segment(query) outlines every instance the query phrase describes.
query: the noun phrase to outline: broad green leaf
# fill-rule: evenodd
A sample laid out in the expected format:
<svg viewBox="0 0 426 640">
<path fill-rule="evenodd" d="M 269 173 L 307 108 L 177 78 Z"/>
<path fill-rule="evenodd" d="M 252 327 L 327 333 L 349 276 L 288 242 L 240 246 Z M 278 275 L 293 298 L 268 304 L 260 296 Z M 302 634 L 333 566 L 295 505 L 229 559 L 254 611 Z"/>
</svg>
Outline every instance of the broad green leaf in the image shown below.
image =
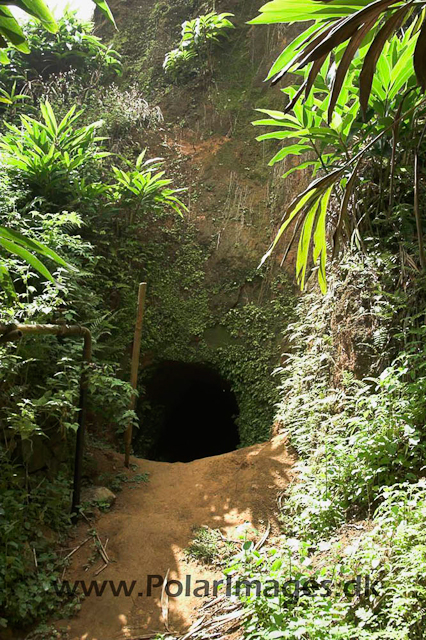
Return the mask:
<svg viewBox="0 0 426 640">
<path fill-rule="evenodd" d="M 17 49 L 23 53 L 29 53 L 30 51 L 24 34 L 22 29 L 10 10 L 5 6 L 0 6 L 0 34 Z"/>
<path fill-rule="evenodd" d="M 359 111 L 359 102 L 360 101 L 356 100 L 349 109 L 343 119 L 341 130 L 341 133 L 345 138 L 348 137 L 351 130 L 352 125 Z"/>
<path fill-rule="evenodd" d="M 312 231 L 317 211 L 320 203 L 318 198 L 307 211 L 300 236 L 296 261 L 296 277 L 301 290 L 304 290 L 307 265 L 309 257 L 309 253 L 312 237 Z"/>
<path fill-rule="evenodd" d="M 6 238 L 23 247 L 29 250 L 34 251 L 49 258 L 67 269 L 76 269 L 70 265 L 54 251 L 40 242 L 29 238 L 13 230 L 4 227 L 0 227 L 0 237 Z"/>
<path fill-rule="evenodd" d="M 11 64 L 8 56 L 6 50 L 2 49 L 0 49 L 0 64 L 5 65 Z"/>
<path fill-rule="evenodd" d="M 335 19 L 352 14 L 370 3 L 366 0 L 348 0 L 348 2 L 342 2 L 339 0 L 332 0 L 329 2 L 322 2 L 315 0 L 272 0 L 260 8 L 261 14 L 252 20 L 249 24 L 267 24 L 293 22 L 303 22 L 313 20 L 322 20 Z"/>
<path fill-rule="evenodd" d="M 50 103 L 47 100 L 45 103 L 40 105 L 41 111 L 47 126 L 55 137 L 58 131 L 58 127 L 56 119 Z"/>
<path fill-rule="evenodd" d="M 271 166 L 287 157 L 287 156 L 292 155 L 298 156 L 309 151 L 312 151 L 313 149 L 311 145 L 301 144 L 293 144 L 295 145 L 290 145 L 282 149 L 272 158 L 268 164 Z"/>
<path fill-rule="evenodd" d="M 316 23 L 312 25 L 290 43 L 279 56 L 270 70 L 266 80 L 269 80 L 275 76 L 284 69 L 286 68 L 293 58 L 299 46 L 310 36 L 318 30 L 318 26 Z"/>
<path fill-rule="evenodd" d="M 5 265 L 0 263 L 0 285 L 6 293 L 10 299 L 16 299 L 17 295 L 11 278 L 8 270 Z"/>
<path fill-rule="evenodd" d="M 264 119 L 266 120 L 261 120 L 253 121 L 251 124 L 254 126 L 269 126 L 282 127 L 286 127 L 294 129 L 299 129 L 300 125 L 299 124 L 284 122 L 286 121 L 279 121 L 271 119 Z"/>
<path fill-rule="evenodd" d="M 319 160 L 312 160 L 301 163 L 301 164 L 294 167 L 293 167 L 284 174 L 283 174 L 282 178 L 284 179 L 286 178 L 293 173 L 297 171 L 303 170 L 309 167 L 314 165 L 316 166 L 320 165 L 320 164 Z"/>
<path fill-rule="evenodd" d="M 282 236 L 285 231 L 288 227 L 297 214 L 315 195 L 316 189 L 312 189 L 305 194 L 294 207 L 287 212 L 287 217 L 281 225 L 277 233 L 273 242 L 268 250 L 262 258 L 259 267 L 263 265 L 265 261 L 269 258 Z"/>
<path fill-rule="evenodd" d="M 108 19 L 116 28 L 116 25 L 114 17 L 106 1 L 104 0 L 93 0 L 100 10 Z"/>
<path fill-rule="evenodd" d="M 333 187 L 332 185 L 326 192 L 321 199 L 320 211 L 314 235 L 313 261 L 316 262 L 320 258 L 318 277 L 319 282 L 322 293 L 325 294 L 327 290 L 326 271 L 327 248 L 326 241 L 326 217 L 328 204 Z"/>
<path fill-rule="evenodd" d="M 28 14 L 34 17 L 42 22 L 44 27 L 50 32 L 55 33 L 58 31 L 58 26 L 47 6 L 46 3 L 41 0 L 14 0 L 12 3 Z"/>
<path fill-rule="evenodd" d="M 0 245 L 4 247 L 8 252 L 20 257 L 28 264 L 38 271 L 39 273 L 52 282 L 54 282 L 54 280 L 48 269 L 44 266 L 42 262 L 23 247 L 9 240 L 4 237 L 0 236 Z"/>
<path fill-rule="evenodd" d="M 293 130 L 287 131 L 279 131 L 263 134 L 257 137 L 256 140 L 259 141 L 271 139 L 283 140 L 284 139 L 291 138 L 304 137 L 309 136 L 310 132 L 309 129 L 301 129 L 297 130 Z"/>
<path fill-rule="evenodd" d="M 280 111 L 272 110 L 261 109 L 257 109 L 258 112 L 263 113 L 277 120 L 286 120 L 290 122 L 293 122 L 299 126 L 300 126 L 300 124 L 298 120 L 293 116 Z"/>
</svg>

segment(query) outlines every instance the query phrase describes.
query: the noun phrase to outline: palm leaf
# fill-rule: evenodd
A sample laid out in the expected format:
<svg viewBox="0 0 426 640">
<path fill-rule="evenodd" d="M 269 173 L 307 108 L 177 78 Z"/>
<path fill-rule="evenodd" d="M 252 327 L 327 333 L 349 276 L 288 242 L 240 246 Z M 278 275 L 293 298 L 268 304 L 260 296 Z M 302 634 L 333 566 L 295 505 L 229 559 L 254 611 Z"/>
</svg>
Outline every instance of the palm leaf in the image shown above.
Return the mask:
<svg viewBox="0 0 426 640">
<path fill-rule="evenodd" d="M 426 19 L 421 28 L 418 38 L 414 54 L 414 67 L 417 79 L 423 91 L 425 91 L 426 85 Z"/>
<path fill-rule="evenodd" d="M 374 75 L 378 59 L 387 40 L 401 25 L 407 12 L 411 10 L 412 1 L 405 6 L 402 7 L 386 22 L 373 41 L 366 55 L 360 77 L 360 102 L 361 108 L 364 114 L 366 113 Z"/>
<path fill-rule="evenodd" d="M 364 60 L 360 81 L 360 93 L 361 107 L 365 115 L 367 109 L 371 88 L 379 57 L 386 42 L 397 32 L 409 22 L 414 11 L 426 5 L 426 1 L 404 3 L 399 0 L 350 0 L 346 2 L 321 0 L 273 0 L 260 9 L 261 14 L 250 23 L 255 24 L 266 24 L 296 22 L 314 20 L 314 24 L 287 46 L 271 68 L 268 78 L 280 79 L 287 73 L 313 63 L 306 86 L 306 96 L 311 90 L 321 66 L 320 61 L 325 59 L 334 51 L 337 60 L 341 60 L 336 76 L 329 108 L 329 119 L 334 110 L 340 89 L 353 59 L 358 51 Z M 414 68 L 418 83 L 424 91 L 426 87 L 426 27 L 424 22 L 417 36 L 417 44 L 414 54 Z M 365 54 L 366 42 L 374 35 L 373 42 Z M 297 94 L 292 101 L 293 107 L 301 95 Z"/>
<path fill-rule="evenodd" d="M 3 38 L 17 49 L 23 53 L 29 53 L 30 51 L 24 34 L 18 22 L 8 8 L 0 5 L 0 33 Z"/>
</svg>

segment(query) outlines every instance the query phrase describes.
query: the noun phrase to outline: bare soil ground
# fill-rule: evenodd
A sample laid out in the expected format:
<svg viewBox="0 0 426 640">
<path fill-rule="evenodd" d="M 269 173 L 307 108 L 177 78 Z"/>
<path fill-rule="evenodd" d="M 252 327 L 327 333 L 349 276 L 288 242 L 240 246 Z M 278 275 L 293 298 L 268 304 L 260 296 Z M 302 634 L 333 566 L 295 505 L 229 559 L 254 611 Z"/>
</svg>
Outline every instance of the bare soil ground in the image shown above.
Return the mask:
<svg viewBox="0 0 426 640">
<path fill-rule="evenodd" d="M 170 634 L 178 635 L 186 631 L 197 616 L 197 612 L 206 600 L 192 595 L 198 579 L 211 581 L 222 578 L 220 570 L 191 561 L 184 550 L 193 538 L 193 528 L 205 525 L 213 529 L 219 529 L 224 536 L 236 540 L 242 535 L 258 540 L 270 522 L 272 537 L 278 533 L 276 497 L 289 484 L 294 457 L 286 449 L 285 436 L 275 436 L 271 441 L 222 455 L 185 463 L 165 463 L 132 459 L 138 473 L 149 473 L 149 482 L 132 487 L 126 483 L 111 511 L 101 515 L 94 525 L 103 544 L 108 539 L 107 552 L 111 561 L 105 569 L 95 577 L 99 559 L 85 570 L 94 548 L 89 544 L 83 545 L 72 557 L 72 563 L 65 575 L 65 580 L 105 581 L 138 581 L 131 596 L 114 596 L 108 587 L 101 596 L 92 595 L 83 600 L 81 612 L 66 624 L 71 640 L 138 640 L 155 633 L 168 633 L 164 623 L 167 616 Z M 167 615 L 161 605 L 162 588 L 154 588 L 151 597 L 147 597 L 147 575 L 166 576 L 168 571 L 169 578 L 185 583 L 191 576 L 190 596 L 168 597 Z M 103 460 L 99 460 L 99 466 L 106 468 L 113 463 L 117 471 L 122 471 L 122 455 L 102 452 Z M 81 523 L 76 532 L 75 547 L 88 536 L 89 524 Z"/>
</svg>

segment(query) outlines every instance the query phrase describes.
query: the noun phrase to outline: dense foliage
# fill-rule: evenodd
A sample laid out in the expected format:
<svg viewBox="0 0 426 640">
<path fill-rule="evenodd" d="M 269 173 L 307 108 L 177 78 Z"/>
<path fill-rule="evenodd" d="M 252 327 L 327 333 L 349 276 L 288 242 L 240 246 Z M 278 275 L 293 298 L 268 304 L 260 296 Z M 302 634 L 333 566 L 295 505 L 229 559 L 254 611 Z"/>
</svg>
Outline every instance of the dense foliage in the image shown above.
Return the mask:
<svg viewBox="0 0 426 640">
<path fill-rule="evenodd" d="M 162 168 L 162 159 L 147 160 L 145 150 L 132 149 L 127 158 L 114 155 L 103 119 L 93 122 L 88 111 L 96 111 L 99 97 L 112 91 L 104 87 L 102 78 L 108 78 L 111 60 L 105 49 L 72 14 L 58 22 L 60 38 L 51 51 L 52 59 L 68 40 L 74 54 L 67 59 L 67 72 L 60 66 L 53 71 L 49 99 L 45 99 L 43 86 L 33 93 L 29 78 L 18 74 L 20 59 L 2 70 L 4 118 L 0 133 L 1 193 L 0 197 L 2 278 L 0 323 L 79 323 L 90 327 L 94 343 L 94 362 L 89 371 L 89 409 L 93 438 L 105 439 L 108 425 L 111 440 L 132 422 L 137 425 L 136 413 L 129 411 L 131 388 L 120 371 L 113 345 L 107 339 L 118 330 L 114 313 L 104 304 L 105 283 L 99 283 L 96 276 L 103 260 L 99 247 L 106 234 L 110 245 L 128 228 L 148 215 L 153 222 L 182 214 L 185 208 Z M 0 395 L 1 450 L 0 565 L 0 591 L 1 627 L 28 625 L 58 611 L 61 600 L 52 587 L 63 569 L 63 562 L 55 549 L 70 524 L 70 480 L 76 429 L 81 361 L 80 341 L 44 337 L 0 347 L 1 390 Z M 120 96 L 126 110 L 106 114 L 119 128 L 155 124 L 146 102 L 139 98 L 140 104 L 132 105 L 131 96 Z M 41 58 L 45 43 L 44 30 L 31 25 L 26 33 L 34 48 L 33 61 Z M 71 100 L 92 83 L 95 69 L 97 91 L 88 109 L 79 109 Z M 71 88 L 77 71 L 80 84 L 67 93 L 51 89 L 64 83 Z M 32 100 L 17 100 L 21 90 Z M 123 317 L 128 317 L 128 308 L 122 309 Z"/>
<path fill-rule="evenodd" d="M 53 33 L 44 29 L 37 21 L 28 21 L 22 28 L 29 47 L 29 54 L 11 47 L 8 51 L 9 63 L 0 68 L 0 80 L 10 87 L 10 82 L 17 82 L 20 87 L 30 94 L 43 89 L 43 85 L 54 75 L 66 73 L 71 69 L 77 70 L 79 74 L 83 78 L 89 74 L 93 76 L 100 74 L 109 79 L 121 71 L 120 57 L 117 52 L 103 44 L 101 40 L 92 33 L 92 24 L 82 22 L 74 11 L 67 11 L 64 16 L 57 24 L 57 30 Z"/>
<path fill-rule="evenodd" d="M 285 233 L 287 238 L 286 255 L 294 242 L 298 239 L 297 278 L 303 289 L 311 262 L 318 263 L 318 275 L 322 291 L 326 291 L 326 270 L 327 238 L 333 244 L 333 256 L 339 253 L 342 243 L 354 241 L 366 228 L 380 235 L 394 233 L 398 224 L 416 226 L 418 246 L 418 260 L 422 268 L 426 268 L 426 258 L 423 240 L 419 170 L 419 158 L 423 150 L 424 100 L 418 87 L 412 64 L 413 53 L 418 45 L 421 17 L 410 21 L 394 35 L 387 34 L 387 41 L 382 39 L 380 30 L 376 37 L 381 46 L 376 52 L 369 93 L 369 107 L 359 89 L 362 85 L 363 72 L 370 59 L 366 51 L 374 34 L 381 28 L 380 19 L 374 27 L 367 20 L 368 30 L 360 28 L 353 36 L 354 44 L 344 50 L 338 48 L 331 55 L 325 46 L 324 54 L 302 72 L 303 83 L 282 90 L 289 98 L 285 112 L 267 112 L 270 118 L 256 123 L 280 128 L 259 138 L 296 139 L 296 144 L 285 147 L 271 160 L 271 164 L 310 152 L 310 157 L 291 171 L 312 166 L 317 177 L 287 208 L 277 234 L 264 260 L 271 254 Z M 282 75 L 294 67 L 293 55 L 308 37 L 316 35 L 312 42 L 329 43 L 321 22 L 341 13 L 350 16 L 356 7 L 326 3 L 322 8 L 317 22 L 289 45 L 273 66 L 270 76 Z M 289 5 L 271 13 L 273 2 L 265 6 L 265 13 L 254 22 L 288 21 L 293 3 Z M 333 25 L 336 31 L 329 27 L 330 42 L 341 27 Z M 402 179 L 410 166 L 411 181 Z M 308 2 L 315 13 L 319 3 Z M 357 30 L 359 23 L 348 20 L 348 26 L 354 24 Z M 300 98 L 305 90 L 305 102 L 301 105 Z M 351 34 L 345 32 L 344 42 Z M 348 48 L 352 55 L 346 60 Z M 397 188 L 401 182 L 405 188 Z"/>
<path fill-rule="evenodd" d="M 280 499 L 284 535 L 278 545 L 258 553 L 252 549 L 234 559 L 229 568 L 266 586 L 269 580 L 294 581 L 271 597 L 255 597 L 254 591 L 243 601 L 250 612 L 246 633 L 248 638 L 391 638 L 420 640 L 424 634 L 423 616 L 425 597 L 421 577 L 425 564 L 423 534 L 425 521 L 423 469 L 426 455 L 424 432 L 426 416 L 424 362 L 425 354 L 424 325 L 424 296 L 409 288 L 405 292 L 399 285 L 399 266 L 382 246 L 380 252 L 368 244 L 369 254 L 364 258 L 357 252 L 349 253 L 331 275 L 327 296 L 313 290 L 300 301 L 297 322 L 288 328 L 293 346 L 278 373 L 282 381 L 282 396 L 277 415 L 299 455 L 297 479 Z M 356 580 L 361 575 L 363 588 L 360 593 L 343 593 L 344 582 Z M 365 577 L 376 584 L 376 593 L 364 593 Z M 329 591 L 317 587 L 322 580 L 330 580 Z M 344 312 L 347 319 L 344 328 L 339 320 Z"/>
<path fill-rule="evenodd" d="M 233 16 L 233 14 L 227 13 L 218 14 L 214 12 L 183 22 L 181 40 L 178 47 L 167 53 L 163 65 L 166 72 L 175 80 L 184 74 L 194 70 L 202 71 L 204 67 L 206 72 L 211 72 L 212 68 L 212 49 L 213 45 L 220 42 L 220 39 L 227 37 L 227 30 L 234 28 L 234 26 L 228 18 Z"/>
<path fill-rule="evenodd" d="M 309 66 L 309 73 L 302 89 L 307 97 L 319 71 L 329 54 L 333 52 L 336 65 L 333 84 L 330 95 L 329 119 L 332 112 L 353 61 L 359 55 L 362 67 L 359 79 L 360 101 L 364 114 L 366 113 L 377 63 L 382 60 L 382 53 L 388 40 L 415 24 L 416 42 L 412 51 L 413 63 L 419 84 L 425 89 L 425 69 L 423 56 L 426 39 L 423 4 L 400 3 L 393 0 L 382 2 L 360 2 L 334 0 L 330 3 L 319 3 L 313 0 L 302 2 L 295 0 L 288 0 L 284 3 L 279 0 L 272 0 L 260 9 L 261 15 L 253 20 L 253 24 L 268 24 L 280 22 L 305 22 L 313 20 L 314 24 L 304 31 L 302 35 L 290 44 L 280 56 L 270 71 L 269 77 L 279 79 L 289 71 Z M 391 68 L 399 61 L 394 59 Z"/>
<path fill-rule="evenodd" d="M 56 33 L 58 30 L 58 26 L 49 9 L 43 0 L 3 0 L 0 21 L 0 64 L 9 64 L 8 51 L 11 49 L 17 50 L 23 53 L 30 53 L 30 47 L 23 29 L 19 22 L 9 8 L 11 6 L 17 7 L 23 11 L 29 16 L 36 19 L 42 26 L 46 30 L 51 33 Z M 92 0 L 99 9 L 110 21 L 114 22 L 114 19 L 106 0 Z"/>
<path fill-rule="evenodd" d="M 172 178 L 180 170 L 146 151 L 150 130 L 163 126 L 162 112 L 142 96 L 136 83 L 121 89 L 114 81 L 121 72 L 120 54 L 103 43 L 71 13 L 55 24 L 40 2 L 32 2 L 41 21 L 13 32 L 0 75 L 0 172 L 1 322 L 74 322 L 90 327 L 94 341 L 94 361 L 89 370 L 89 439 L 121 447 L 121 433 L 141 416 L 145 429 L 134 442 L 142 454 L 155 444 L 157 419 L 148 402 L 129 412 L 128 353 L 132 339 L 137 283 L 148 278 L 150 301 L 145 316 L 143 384 L 159 361 L 179 359 L 213 364 L 230 383 L 239 403 L 238 425 L 243 446 L 267 438 L 274 415 L 299 456 L 297 477 L 279 503 L 284 534 L 259 551 L 247 542 L 240 553 L 210 530 L 198 530 L 189 556 L 207 562 L 229 561 L 226 571 L 261 581 L 301 580 L 299 597 L 280 591 L 270 597 L 246 595 L 245 638 L 275 638 L 421 640 L 424 635 L 425 500 L 424 489 L 426 403 L 425 348 L 425 269 L 422 172 L 425 155 L 425 104 L 416 80 L 424 81 L 420 56 L 424 40 L 423 7 L 412 3 L 270 2 L 255 23 L 316 20 L 280 54 L 268 77 L 278 80 L 289 70 L 298 73 L 302 81 L 282 89 L 287 104 L 282 110 L 262 109 L 260 140 L 282 141 L 269 165 L 285 164 L 284 179 L 298 171 L 315 180 L 288 207 L 272 249 L 286 237 L 285 258 L 297 242 L 296 273 L 300 285 L 310 291 L 300 298 L 296 311 L 287 276 L 241 270 L 227 285 L 235 302 L 232 308 L 221 300 L 222 291 L 206 274 L 211 252 L 198 241 L 187 215 L 186 196 Z M 0 347 L 0 427 L 3 441 L 0 447 L 0 627 L 20 626 L 72 611 L 77 602 L 65 604 L 52 588 L 64 566 L 56 547 L 69 528 L 70 473 L 78 416 L 76 408 L 81 370 L 81 344 L 68 339 L 36 338 Z M 228 15 L 212 12 L 184 22 L 180 45 L 166 56 L 164 68 L 175 81 L 194 71 L 208 84 L 212 75 L 214 46 L 233 28 Z M 334 579 L 338 583 L 365 574 L 380 582 L 380 594 L 311 595 L 307 580 Z M 272 380 L 270 374 L 284 327 L 288 348 Z M 317 262 L 322 296 L 310 275 Z M 105 1 L 95 2 L 109 16 Z"/>
<path fill-rule="evenodd" d="M 240 435 L 244 445 L 268 438 L 278 393 L 271 375 L 281 328 L 281 314 L 290 318 L 294 301 L 287 277 L 272 278 L 266 267 L 260 275 L 254 268 L 235 268 L 224 284 L 208 280 L 207 265 L 218 243 L 201 246 L 186 211 L 187 193 L 173 187 L 181 170 L 144 149 L 155 135 L 162 138 L 163 117 L 160 109 L 146 100 L 135 83 L 124 89 L 111 80 L 120 69 L 110 65 L 110 51 L 89 38 L 91 32 L 73 15 L 67 15 L 58 23 L 60 37 L 46 35 L 41 27 L 27 26 L 33 53 L 27 58 L 11 55 L 14 61 L 0 72 L 6 101 L 2 103 L 0 212 L 5 231 L 16 240 L 21 236 L 40 257 L 41 265 L 29 256 L 2 250 L 3 277 L 0 323 L 22 322 L 77 323 L 89 327 L 93 337 L 94 361 L 89 370 L 88 445 L 84 468 L 84 483 L 90 482 L 90 452 L 98 446 L 122 446 L 122 433 L 131 420 L 135 427 L 135 447 L 140 454 L 150 450 L 158 426 L 147 402 L 130 412 L 129 351 L 133 335 L 138 282 L 149 281 L 143 348 L 147 362 L 141 375 L 141 388 L 159 361 L 171 359 L 211 363 L 230 383 L 238 398 Z M 66 606 L 51 588 L 64 569 L 59 545 L 69 525 L 71 467 L 74 453 L 82 346 L 78 340 L 48 337 L 34 337 L 0 347 L 1 386 L 0 417 L 5 472 L 0 493 L 2 503 L 0 565 L 7 568 L 0 575 L 2 624 L 12 628 L 46 619 Z M 51 45 L 52 68 L 43 78 L 34 64 L 25 70 L 25 61 L 42 59 L 46 38 Z M 214 337 L 217 329 L 226 333 L 226 342 L 218 347 Z M 225 300 L 247 297 L 251 300 L 231 308 Z M 61 52 L 69 37 L 72 54 L 62 60 Z M 261 282 L 265 301 L 258 303 L 257 289 Z M 24 559 L 18 554 L 21 544 L 30 550 Z M 24 522 L 21 504 L 31 505 Z M 138 416 L 142 417 L 145 428 L 137 433 Z M 37 598 L 26 598 L 26 593 L 38 591 Z M 71 602 L 64 612 L 68 614 L 77 603 Z M 46 499 L 46 513 L 39 505 Z"/>
<path fill-rule="evenodd" d="M 285 586 L 256 596 L 255 588 L 242 599 L 247 611 L 246 638 L 312 638 L 420 640 L 424 635 L 424 487 L 426 403 L 425 398 L 425 266 L 420 168 L 424 161 L 424 99 L 417 88 L 413 62 L 421 85 L 423 74 L 419 57 L 424 38 L 423 16 L 408 3 L 393 7 L 391 3 L 293 3 L 269 2 L 254 23 L 316 19 L 315 23 L 289 45 L 271 69 L 270 79 L 310 64 L 302 74 L 302 83 L 282 89 L 289 99 L 285 111 L 260 110 L 268 116 L 254 124 L 274 128 L 259 138 L 285 141 L 269 164 L 287 162 L 284 178 L 296 171 L 309 170 L 316 179 L 289 206 L 269 255 L 282 236 L 287 238 L 286 258 L 293 242 L 298 242 L 296 269 L 299 284 L 310 291 L 299 300 L 296 322 L 287 328 L 291 347 L 277 373 L 281 380 L 281 399 L 277 416 L 299 456 L 298 476 L 279 500 L 284 533 L 279 544 L 258 552 L 248 543 L 227 568 L 266 587 L 274 580 Z M 320 294 L 310 276 L 312 263 L 318 261 Z M 325 277 L 325 253 L 333 249 L 327 288 Z M 363 591 L 366 577 L 377 587 Z M 302 155 L 299 166 L 285 160 Z M 351 590 L 344 592 L 344 581 L 353 581 Z M 356 591 L 357 577 L 362 580 L 363 589 Z"/>
</svg>

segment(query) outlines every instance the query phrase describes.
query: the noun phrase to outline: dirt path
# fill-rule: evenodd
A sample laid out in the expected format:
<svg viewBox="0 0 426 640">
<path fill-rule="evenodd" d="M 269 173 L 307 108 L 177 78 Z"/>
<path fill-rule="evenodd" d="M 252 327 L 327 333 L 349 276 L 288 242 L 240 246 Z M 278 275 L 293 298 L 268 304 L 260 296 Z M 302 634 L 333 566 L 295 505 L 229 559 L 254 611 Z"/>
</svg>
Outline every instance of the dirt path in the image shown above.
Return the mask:
<svg viewBox="0 0 426 640">
<path fill-rule="evenodd" d="M 268 519 L 272 526 L 272 534 L 277 532 L 276 496 L 289 482 L 293 459 L 286 450 L 284 437 L 278 435 L 272 441 L 219 456 L 198 460 L 187 464 L 177 463 L 172 464 L 133 459 L 138 468 L 136 473 L 149 472 L 149 483 L 124 487 L 111 511 L 101 516 L 96 523 L 96 529 L 102 541 L 109 539 L 107 550 L 112 563 L 95 578 L 94 574 L 99 565 L 98 561 L 86 572 L 83 568 L 92 551 L 87 544 L 74 554 L 72 564 L 65 575 L 67 580 L 113 580 L 117 585 L 120 580 L 126 580 L 128 585 L 135 579 L 137 584 L 131 596 L 114 596 L 108 587 L 101 597 L 92 595 L 84 600 L 80 614 L 68 623 L 70 636 L 73 640 L 135 640 L 150 632 L 165 632 L 161 609 L 161 588 L 153 588 L 151 597 L 147 597 L 147 575 L 159 575 L 164 577 L 169 569 L 169 579 L 177 579 L 183 583 L 185 592 L 179 597 L 169 599 L 169 627 L 171 632 L 180 633 L 188 629 L 204 599 L 193 596 L 196 581 L 219 579 L 221 574 L 187 559 L 184 550 L 193 537 L 193 527 L 204 525 L 219 529 L 227 537 L 234 539 L 246 531 L 248 536 L 258 538 L 265 529 Z M 87 536 L 87 526 L 80 525 L 77 532 L 76 544 Z M 191 576 L 190 596 L 185 596 L 186 576 Z M 121 456 L 116 455 L 117 461 L 121 464 Z"/>
</svg>

